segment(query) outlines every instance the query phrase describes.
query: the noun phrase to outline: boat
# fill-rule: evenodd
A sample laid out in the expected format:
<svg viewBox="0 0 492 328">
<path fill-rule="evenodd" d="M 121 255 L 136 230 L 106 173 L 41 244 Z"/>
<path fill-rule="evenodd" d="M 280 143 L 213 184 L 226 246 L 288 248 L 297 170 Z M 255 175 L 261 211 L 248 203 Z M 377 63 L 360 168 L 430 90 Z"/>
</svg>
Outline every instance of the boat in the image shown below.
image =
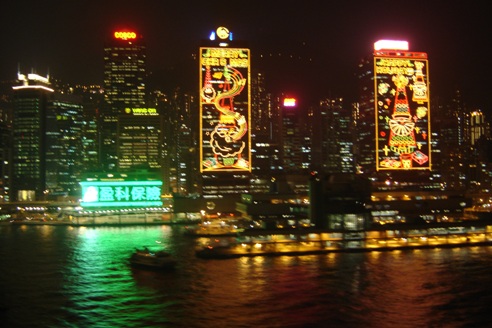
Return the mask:
<svg viewBox="0 0 492 328">
<path fill-rule="evenodd" d="M 228 226 L 222 227 L 212 227 L 201 225 L 196 226 L 198 227 L 185 227 L 184 235 L 194 237 L 206 237 L 235 236 L 238 234 L 238 230 L 233 227 Z"/>
<path fill-rule="evenodd" d="M 143 249 L 137 249 L 132 254 L 130 258 L 130 264 L 135 267 L 140 267 L 158 269 L 170 269 L 174 268 L 177 262 L 175 258 L 169 253 L 165 251 L 161 250 L 153 252 L 146 247 Z"/>
<path fill-rule="evenodd" d="M 184 233 L 186 236 L 197 237 L 217 237 L 236 236 L 245 229 L 241 227 L 244 224 L 237 219 L 219 219 L 215 220 L 209 220 L 203 221 L 196 226 L 186 227 Z"/>
</svg>

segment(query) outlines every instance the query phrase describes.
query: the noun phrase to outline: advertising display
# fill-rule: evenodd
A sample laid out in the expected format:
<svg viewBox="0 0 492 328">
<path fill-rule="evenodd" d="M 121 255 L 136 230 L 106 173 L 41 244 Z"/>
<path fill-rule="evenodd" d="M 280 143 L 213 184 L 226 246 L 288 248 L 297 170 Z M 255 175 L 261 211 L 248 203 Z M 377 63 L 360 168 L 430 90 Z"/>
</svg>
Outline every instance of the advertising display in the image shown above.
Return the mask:
<svg viewBox="0 0 492 328">
<path fill-rule="evenodd" d="M 82 190 L 82 198 L 80 204 L 83 207 L 135 207 L 162 206 L 161 195 L 162 181 L 84 181 L 80 183 Z"/>
<path fill-rule="evenodd" d="M 250 50 L 243 48 L 202 47 L 199 52 L 200 64 L 200 172 L 227 171 L 251 171 L 251 149 L 250 142 L 251 134 L 249 125 L 250 121 Z"/>
<path fill-rule="evenodd" d="M 428 81 L 428 62 L 426 53 L 406 52 L 375 52 L 374 58 L 375 88 L 376 132 L 376 170 L 431 170 L 430 114 Z"/>
</svg>

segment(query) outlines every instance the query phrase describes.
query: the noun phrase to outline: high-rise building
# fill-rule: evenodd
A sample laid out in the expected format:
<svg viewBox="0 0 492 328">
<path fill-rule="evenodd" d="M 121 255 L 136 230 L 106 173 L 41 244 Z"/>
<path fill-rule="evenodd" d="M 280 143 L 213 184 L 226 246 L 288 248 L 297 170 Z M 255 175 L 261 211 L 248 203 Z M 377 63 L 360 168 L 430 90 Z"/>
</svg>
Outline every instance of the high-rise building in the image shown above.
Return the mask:
<svg viewBox="0 0 492 328">
<path fill-rule="evenodd" d="M 251 173 L 251 129 L 250 108 L 251 104 L 250 77 L 250 49 L 233 40 L 231 31 L 224 27 L 219 27 L 199 49 L 200 121 L 200 170 L 203 179 L 202 186 L 202 194 L 237 194 L 247 192 Z"/>
<path fill-rule="evenodd" d="M 83 154 L 82 149 L 83 108 L 80 98 L 74 96 L 57 93 L 52 87 L 48 77 L 44 77 L 36 74 L 18 74 L 19 85 L 13 86 L 12 152 L 12 174 L 11 199 L 19 201 L 25 200 L 32 201 L 64 196 L 75 196 L 79 190 L 78 179 L 83 166 L 82 161 Z"/>
<path fill-rule="evenodd" d="M 252 170 L 253 178 L 251 182 L 251 193 L 263 193 L 272 191 L 272 181 L 277 181 L 276 177 L 282 172 L 282 166 L 280 161 L 279 134 L 279 114 L 276 98 L 266 91 L 265 80 L 265 75 L 258 72 L 252 75 L 252 81 L 251 85 L 252 93 L 252 102 L 251 106 L 252 110 L 252 144 L 251 148 L 252 156 Z"/>
<path fill-rule="evenodd" d="M 469 115 L 469 120 L 470 124 L 469 128 L 470 132 L 470 143 L 472 147 L 477 143 L 480 138 L 486 138 L 488 135 L 488 125 L 485 119 L 485 116 L 481 110 L 473 110 Z"/>
<path fill-rule="evenodd" d="M 55 90 L 50 87 L 49 78 L 34 74 L 18 74 L 18 81 L 20 85 L 14 86 L 13 106 L 12 149 L 12 178 L 11 195 L 11 200 L 40 200 L 47 191 L 47 172 L 46 153 L 48 149 L 46 134 L 46 128 L 51 124 L 46 121 L 49 116 L 53 119 L 54 115 L 48 115 L 50 110 L 49 103 Z"/>
<path fill-rule="evenodd" d="M 374 51 L 372 56 L 361 61 L 359 66 L 360 94 L 358 125 L 357 165 L 362 168 L 362 172 L 370 175 L 377 172 L 384 175 L 391 172 L 414 170 L 431 170 L 431 147 L 429 83 L 429 71 L 427 54 L 422 52 L 410 52 L 406 41 L 381 40 L 374 44 Z"/>
<path fill-rule="evenodd" d="M 117 138 L 118 126 L 118 119 L 120 115 L 128 116 L 127 108 L 146 108 L 146 47 L 142 35 L 134 31 L 123 30 L 125 31 L 115 31 L 107 41 L 104 47 L 104 83 L 105 101 L 101 115 L 101 147 L 100 151 L 101 163 L 104 170 L 117 170 L 118 166 Z M 127 167 L 127 157 L 122 164 L 123 167 Z M 120 131 L 126 131 L 125 126 L 119 126 Z"/>
<path fill-rule="evenodd" d="M 46 136 L 47 150 L 45 154 L 47 171 L 46 169 L 47 192 L 51 198 L 67 196 L 75 197 L 80 195 L 80 188 L 79 181 L 81 173 L 88 168 L 84 164 L 84 133 L 83 106 L 81 97 L 74 95 L 67 95 L 58 93 L 55 89 L 52 102 L 50 100 L 48 114 L 46 118 L 47 122 L 54 124 L 46 126 Z"/>
<path fill-rule="evenodd" d="M 319 106 L 312 109 L 312 115 L 310 115 L 312 130 L 313 156 L 312 165 L 312 169 L 324 173 L 355 173 L 353 157 L 353 142 L 352 138 L 353 134 L 352 118 L 349 109 L 345 108 L 343 98 L 327 98 L 320 101 Z"/>
<path fill-rule="evenodd" d="M 137 169 L 142 169 L 160 171 L 162 164 L 162 160 L 161 155 L 162 151 L 162 122 L 161 117 L 156 108 L 152 108 L 142 107 L 138 108 L 128 107 L 125 112 L 118 115 L 117 134 L 117 138 L 118 172 L 127 172 Z"/>
<path fill-rule="evenodd" d="M 279 132 L 281 149 L 280 153 L 283 169 L 285 173 L 292 174 L 306 173 L 310 169 L 311 161 L 311 136 L 310 129 L 308 129 L 307 110 L 305 107 L 299 105 L 296 98 L 283 96 L 279 110 L 280 114 L 280 130 Z"/>
</svg>

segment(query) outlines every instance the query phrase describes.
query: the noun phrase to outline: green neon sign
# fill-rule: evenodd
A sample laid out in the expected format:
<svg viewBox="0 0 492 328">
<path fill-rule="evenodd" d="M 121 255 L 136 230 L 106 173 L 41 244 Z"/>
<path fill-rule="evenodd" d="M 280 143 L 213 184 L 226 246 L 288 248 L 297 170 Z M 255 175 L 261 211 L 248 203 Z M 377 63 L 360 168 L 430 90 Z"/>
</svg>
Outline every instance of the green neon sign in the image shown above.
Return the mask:
<svg viewBox="0 0 492 328">
<path fill-rule="evenodd" d="M 162 206 L 161 193 L 162 181 L 85 181 L 80 183 L 82 190 L 82 194 L 81 207 L 133 207 Z"/>
</svg>

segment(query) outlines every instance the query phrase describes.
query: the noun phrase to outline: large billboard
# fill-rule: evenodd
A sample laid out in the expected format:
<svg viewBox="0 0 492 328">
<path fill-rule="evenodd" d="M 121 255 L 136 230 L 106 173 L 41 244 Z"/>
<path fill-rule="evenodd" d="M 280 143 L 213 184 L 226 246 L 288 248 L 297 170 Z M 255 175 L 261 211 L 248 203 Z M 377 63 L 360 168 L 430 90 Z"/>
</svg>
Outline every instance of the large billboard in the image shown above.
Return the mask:
<svg viewBox="0 0 492 328">
<path fill-rule="evenodd" d="M 82 190 L 82 198 L 80 204 L 83 207 L 135 207 L 162 206 L 161 193 L 162 181 L 84 181 L 80 183 Z"/>
<path fill-rule="evenodd" d="M 251 171 L 251 146 L 250 117 L 250 50 L 245 48 L 211 47 L 201 47 L 199 52 L 200 64 L 200 164 L 200 172 L 235 171 Z"/>
<path fill-rule="evenodd" d="M 431 170 L 430 114 L 428 72 L 428 62 L 426 53 L 391 51 L 376 51 L 374 55 L 374 68 L 376 124 L 376 170 Z"/>
</svg>

